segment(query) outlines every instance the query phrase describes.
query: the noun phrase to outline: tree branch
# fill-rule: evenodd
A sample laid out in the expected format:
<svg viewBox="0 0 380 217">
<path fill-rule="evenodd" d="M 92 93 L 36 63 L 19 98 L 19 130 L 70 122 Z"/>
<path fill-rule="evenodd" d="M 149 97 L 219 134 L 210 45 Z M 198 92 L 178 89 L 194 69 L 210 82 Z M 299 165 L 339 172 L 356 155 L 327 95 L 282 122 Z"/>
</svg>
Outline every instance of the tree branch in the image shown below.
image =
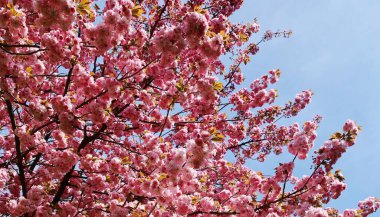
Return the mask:
<svg viewBox="0 0 380 217">
<path fill-rule="evenodd" d="M 297 194 L 298 193 L 303 191 L 315 173 L 319 168 L 322 164 L 322 163 L 318 165 L 317 166 L 313 172 L 306 181 L 304 185 L 299 189 L 285 196 L 279 198 L 279 199 L 272 201 L 267 202 L 269 203 L 264 203 L 263 205 L 256 208 L 255 207 L 255 211 L 257 211 L 264 208 L 268 207 L 271 204 L 279 202 L 284 200 L 285 199 L 289 198 Z"/>
<path fill-rule="evenodd" d="M 240 144 L 228 147 L 226 148 L 229 150 L 235 148 L 241 147 L 247 144 L 255 142 L 265 141 L 267 139 L 263 139 L 253 140 L 252 139 L 245 142 L 241 143 Z"/>
<path fill-rule="evenodd" d="M 78 109 L 89 103 L 94 100 L 103 95 L 107 93 L 107 90 L 104 90 L 102 91 L 97 95 L 81 103 L 80 105 L 76 106 L 76 109 Z"/>
<path fill-rule="evenodd" d="M 72 66 L 69 71 L 68 73 L 66 82 L 64 91 L 63 95 L 64 97 L 67 93 L 69 89 L 69 87 L 71 80 L 72 73 L 74 66 L 74 64 L 72 64 Z"/>
<path fill-rule="evenodd" d="M 66 173 L 62 180 L 57 192 L 56 193 L 51 203 L 53 206 L 57 204 L 61 199 L 61 198 L 64 193 L 66 187 L 69 183 L 69 181 L 75 168 L 75 164 L 70 170 L 68 173 Z M 81 152 L 79 151 L 86 147 L 86 145 L 92 142 L 98 138 L 101 134 L 107 127 L 108 126 L 104 123 L 103 122 L 102 126 L 99 131 L 95 133 L 91 136 L 90 137 L 84 136 L 84 137 L 77 150 L 77 153 Z"/>
<path fill-rule="evenodd" d="M 154 32 L 156 29 L 160 20 L 161 20 L 161 18 L 167 7 L 169 0 L 166 0 L 165 3 L 165 4 L 160 13 L 151 30 L 150 33 L 149 39 L 151 39 L 153 36 Z"/>
<path fill-rule="evenodd" d="M 33 51 L 29 52 L 21 53 L 10 51 L 6 49 L 2 46 L 0 46 L 0 49 L 7 53 L 11 55 L 31 55 L 37 53 L 41 51 L 45 51 L 47 49 L 40 49 Z"/>
<path fill-rule="evenodd" d="M 36 156 L 35 154 L 35 158 L 29 168 L 29 172 L 32 173 L 33 173 L 34 168 L 36 167 L 38 163 L 42 156 L 42 154 L 40 151 L 39 154 L 38 152 Z M 47 142 L 49 138 L 50 137 L 52 132 L 51 131 L 47 133 L 44 137 L 45 141 Z"/>
<path fill-rule="evenodd" d="M 15 120 L 12 104 L 9 99 L 5 100 L 7 107 L 8 115 L 9 115 L 12 128 L 14 136 L 15 142 L 15 146 L 17 158 L 17 164 L 16 162 L 18 169 L 19 177 L 22 189 L 22 194 L 26 199 L 27 197 L 27 188 L 25 176 L 25 172 L 23 166 L 23 160 L 21 148 L 21 143 L 19 138 L 14 132 L 16 129 L 16 125 Z"/>
<path fill-rule="evenodd" d="M 200 211 L 197 211 L 193 212 L 187 215 L 190 216 L 191 216 L 199 214 L 204 214 L 219 215 L 234 215 L 239 214 L 239 213 L 235 211 L 225 212 L 219 212 L 215 211 L 207 212 Z"/>
<path fill-rule="evenodd" d="M 14 47 L 27 47 L 40 48 L 40 46 L 36 44 L 32 45 L 26 44 L 12 44 L 0 43 L 0 46 L 5 47 L 11 47 L 9 48 Z"/>
</svg>

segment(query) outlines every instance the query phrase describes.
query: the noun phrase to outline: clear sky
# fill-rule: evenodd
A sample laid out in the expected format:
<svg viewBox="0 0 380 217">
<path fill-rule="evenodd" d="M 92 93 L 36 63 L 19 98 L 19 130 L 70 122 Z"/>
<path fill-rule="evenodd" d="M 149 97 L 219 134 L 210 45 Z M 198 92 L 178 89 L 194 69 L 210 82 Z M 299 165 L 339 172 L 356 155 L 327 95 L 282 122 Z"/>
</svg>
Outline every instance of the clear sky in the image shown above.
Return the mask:
<svg viewBox="0 0 380 217">
<path fill-rule="evenodd" d="M 246 76 L 246 85 L 270 69 L 277 68 L 282 69 L 282 76 L 275 88 L 279 90 L 280 95 L 278 102 L 282 104 L 294 98 L 295 94 L 303 90 L 310 89 L 315 93 L 312 103 L 298 117 L 292 120 L 300 122 L 312 119 L 316 113 L 324 116 L 318 132 L 318 139 L 315 146 L 319 147 L 333 132 L 341 131 L 343 123 L 348 119 L 353 119 L 363 127 L 356 144 L 345 153 L 335 167 L 341 169 L 346 179 L 347 189 L 338 200 L 330 202 L 331 206 L 341 209 L 357 207 L 357 202 L 369 196 L 380 197 L 380 140 L 380 40 L 380 0 L 320 0 L 316 1 L 308 0 L 246 0 L 242 8 L 233 15 L 233 21 L 245 23 L 257 17 L 261 27 L 261 35 L 266 29 L 274 30 L 291 29 L 294 33 L 290 39 L 275 39 L 261 45 L 259 54 L 254 57 L 249 65 L 244 68 Z M 253 162 L 249 162 L 248 166 L 255 170 L 261 170 L 273 173 L 274 165 L 278 164 L 278 158 L 268 158 L 267 168 L 259 167 Z M 298 161 L 296 163 L 297 174 L 308 174 L 309 161 Z M 289 156 L 282 156 L 280 160 L 289 161 Z M 260 38 L 258 34 L 256 41 Z"/>
</svg>

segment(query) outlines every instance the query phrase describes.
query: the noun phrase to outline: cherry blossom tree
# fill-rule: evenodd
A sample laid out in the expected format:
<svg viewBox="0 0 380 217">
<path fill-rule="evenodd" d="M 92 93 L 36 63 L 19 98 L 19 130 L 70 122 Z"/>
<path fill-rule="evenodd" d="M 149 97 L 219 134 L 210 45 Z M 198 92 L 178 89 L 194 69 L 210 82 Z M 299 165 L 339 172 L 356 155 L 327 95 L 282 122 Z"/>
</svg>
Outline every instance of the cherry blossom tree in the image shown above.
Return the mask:
<svg viewBox="0 0 380 217">
<path fill-rule="evenodd" d="M 342 131 L 333 134 L 316 152 L 312 153 L 320 116 L 302 124 L 280 125 L 278 120 L 295 117 L 311 101 L 312 93 L 309 89 L 299 93 L 294 100 L 284 105 L 274 105 L 278 91 L 269 88 L 280 78 L 280 70 L 271 70 L 265 75 L 253 81 L 248 88 L 239 88 L 245 79 L 241 69 L 258 52 L 260 44 L 275 37 L 288 37 L 291 32 L 266 32 L 260 41 L 252 42 L 251 36 L 259 32 L 260 27 L 256 20 L 244 25 L 231 23 L 228 17 L 242 5 L 243 0 L 109 0 L 104 2 L 87 0 L 0 0 L 0 214 L 7 216 L 215 216 L 220 215 L 243 216 L 340 216 L 347 217 L 366 216 L 379 209 L 380 201 L 373 196 L 361 201 L 356 209 L 348 209 L 341 212 L 332 208 L 322 208 L 332 199 L 337 199 L 346 187 L 342 173 L 334 168 L 334 164 L 354 142 L 360 129 L 351 119 L 344 123 Z M 278 155 L 284 152 L 294 156 L 293 160 L 280 164 L 270 176 L 244 166 L 247 159 L 255 159 L 262 163 L 270 153 Z M 310 156 L 314 157 L 310 174 L 299 177 L 293 175 L 296 164 Z M 220 56 L 228 56 L 233 60 L 231 65 L 222 64 Z M 227 152 L 235 156 L 233 163 L 226 160 Z"/>
</svg>

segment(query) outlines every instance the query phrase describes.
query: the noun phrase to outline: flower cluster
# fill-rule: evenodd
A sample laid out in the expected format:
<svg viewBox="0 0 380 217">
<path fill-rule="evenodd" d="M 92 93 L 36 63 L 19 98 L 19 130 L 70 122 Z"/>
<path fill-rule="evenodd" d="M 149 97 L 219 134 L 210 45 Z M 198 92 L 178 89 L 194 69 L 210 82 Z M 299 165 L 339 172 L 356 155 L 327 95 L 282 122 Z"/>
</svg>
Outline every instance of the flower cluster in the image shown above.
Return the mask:
<svg viewBox="0 0 380 217">
<path fill-rule="evenodd" d="M 286 105 L 285 115 L 288 116 L 295 116 L 310 103 L 311 99 L 311 97 L 313 94 L 310 90 L 306 90 L 299 94 L 295 97 L 294 102 L 290 102 L 290 103 Z"/>
<path fill-rule="evenodd" d="M 294 155 L 296 155 L 300 159 L 304 159 L 306 158 L 309 151 L 313 146 L 316 138 L 317 137 L 316 133 L 316 129 L 317 127 L 315 122 L 309 121 L 304 124 L 304 131 L 295 133 L 294 136 L 293 140 L 289 143 L 288 148 L 289 152 Z"/>
</svg>

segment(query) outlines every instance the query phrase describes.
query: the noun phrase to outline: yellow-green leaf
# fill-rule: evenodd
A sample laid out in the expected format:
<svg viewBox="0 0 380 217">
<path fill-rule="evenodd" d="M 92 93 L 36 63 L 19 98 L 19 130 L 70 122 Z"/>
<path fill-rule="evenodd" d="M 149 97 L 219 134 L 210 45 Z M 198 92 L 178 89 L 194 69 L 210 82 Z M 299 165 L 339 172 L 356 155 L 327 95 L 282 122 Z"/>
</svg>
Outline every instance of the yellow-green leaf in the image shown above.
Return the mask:
<svg viewBox="0 0 380 217">
<path fill-rule="evenodd" d="M 243 61 L 245 65 L 250 61 L 250 58 L 247 54 L 246 57 L 245 55 Z"/>
<path fill-rule="evenodd" d="M 176 83 L 176 87 L 178 90 L 179 91 L 183 91 L 184 90 L 183 79 L 181 76 L 179 79 L 179 81 L 180 82 Z"/>
<path fill-rule="evenodd" d="M 203 6 L 201 5 L 196 5 L 194 8 L 194 12 L 196 12 L 202 14 L 206 14 L 207 11 L 201 7 Z"/>
<path fill-rule="evenodd" d="M 90 19 L 91 19 L 95 18 L 95 14 L 94 13 L 91 9 L 91 1 L 89 0 L 81 0 L 77 5 L 77 12 L 83 16 L 88 15 Z"/>
<path fill-rule="evenodd" d="M 280 69 L 276 69 L 276 76 L 280 76 L 281 74 L 281 70 Z"/>
<path fill-rule="evenodd" d="M 264 178 L 264 176 L 262 172 L 261 171 L 257 171 L 256 174 L 262 178 Z"/>
<path fill-rule="evenodd" d="M 12 15 L 17 17 L 22 15 L 21 14 L 20 12 L 19 12 L 15 9 L 13 4 L 9 2 L 7 3 L 7 7 L 10 11 Z"/>
<path fill-rule="evenodd" d="M 339 132 L 337 132 L 331 135 L 331 139 L 341 139 L 342 138 L 342 134 Z"/>
<path fill-rule="evenodd" d="M 201 183 L 205 183 L 207 180 L 207 176 L 203 176 L 200 180 Z"/>
<path fill-rule="evenodd" d="M 133 7 L 132 10 L 132 16 L 136 18 L 140 17 L 144 12 L 143 8 L 141 6 L 137 5 Z"/>
<path fill-rule="evenodd" d="M 224 135 L 219 132 L 213 135 L 215 136 L 210 140 L 218 142 L 223 141 L 224 137 Z"/>
<path fill-rule="evenodd" d="M 197 205 L 199 201 L 199 198 L 197 196 L 193 196 L 192 199 L 192 205 Z"/>
<path fill-rule="evenodd" d="M 244 42 L 248 41 L 248 35 L 244 33 L 240 33 L 239 36 L 240 40 L 244 43 Z"/>
<path fill-rule="evenodd" d="M 25 69 L 28 75 L 31 76 L 32 76 L 32 72 L 31 74 L 32 70 L 32 67 L 31 66 L 27 66 L 29 67 L 25 67 L 27 68 Z"/>
<path fill-rule="evenodd" d="M 169 176 L 165 173 L 160 173 L 159 177 L 158 178 L 159 181 L 161 181 L 167 178 Z"/>
<path fill-rule="evenodd" d="M 338 179 L 340 181 L 344 181 L 345 179 L 341 171 L 342 170 L 336 170 L 335 173 L 334 177 Z"/>
<path fill-rule="evenodd" d="M 217 91 L 218 92 L 220 92 L 223 88 L 223 84 L 220 82 L 214 82 L 213 87 L 213 89 Z"/>
<path fill-rule="evenodd" d="M 122 165 L 130 164 L 129 165 L 134 163 L 128 158 L 130 157 L 127 156 L 123 158 L 121 162 Z"/>
<path fill-rule="evenodd" d="M 211 127 L 209 131 L 209 132 L 213 135 L 217 133 L 217 129 L 215 127 Z"/>
<path fill-rule="evenodd" d="M 230 37 L 229 36 L 224 30 L 223 30 L 218 33 L 222 36 L 223 42 L 227 42 Z"/>
</svg>

